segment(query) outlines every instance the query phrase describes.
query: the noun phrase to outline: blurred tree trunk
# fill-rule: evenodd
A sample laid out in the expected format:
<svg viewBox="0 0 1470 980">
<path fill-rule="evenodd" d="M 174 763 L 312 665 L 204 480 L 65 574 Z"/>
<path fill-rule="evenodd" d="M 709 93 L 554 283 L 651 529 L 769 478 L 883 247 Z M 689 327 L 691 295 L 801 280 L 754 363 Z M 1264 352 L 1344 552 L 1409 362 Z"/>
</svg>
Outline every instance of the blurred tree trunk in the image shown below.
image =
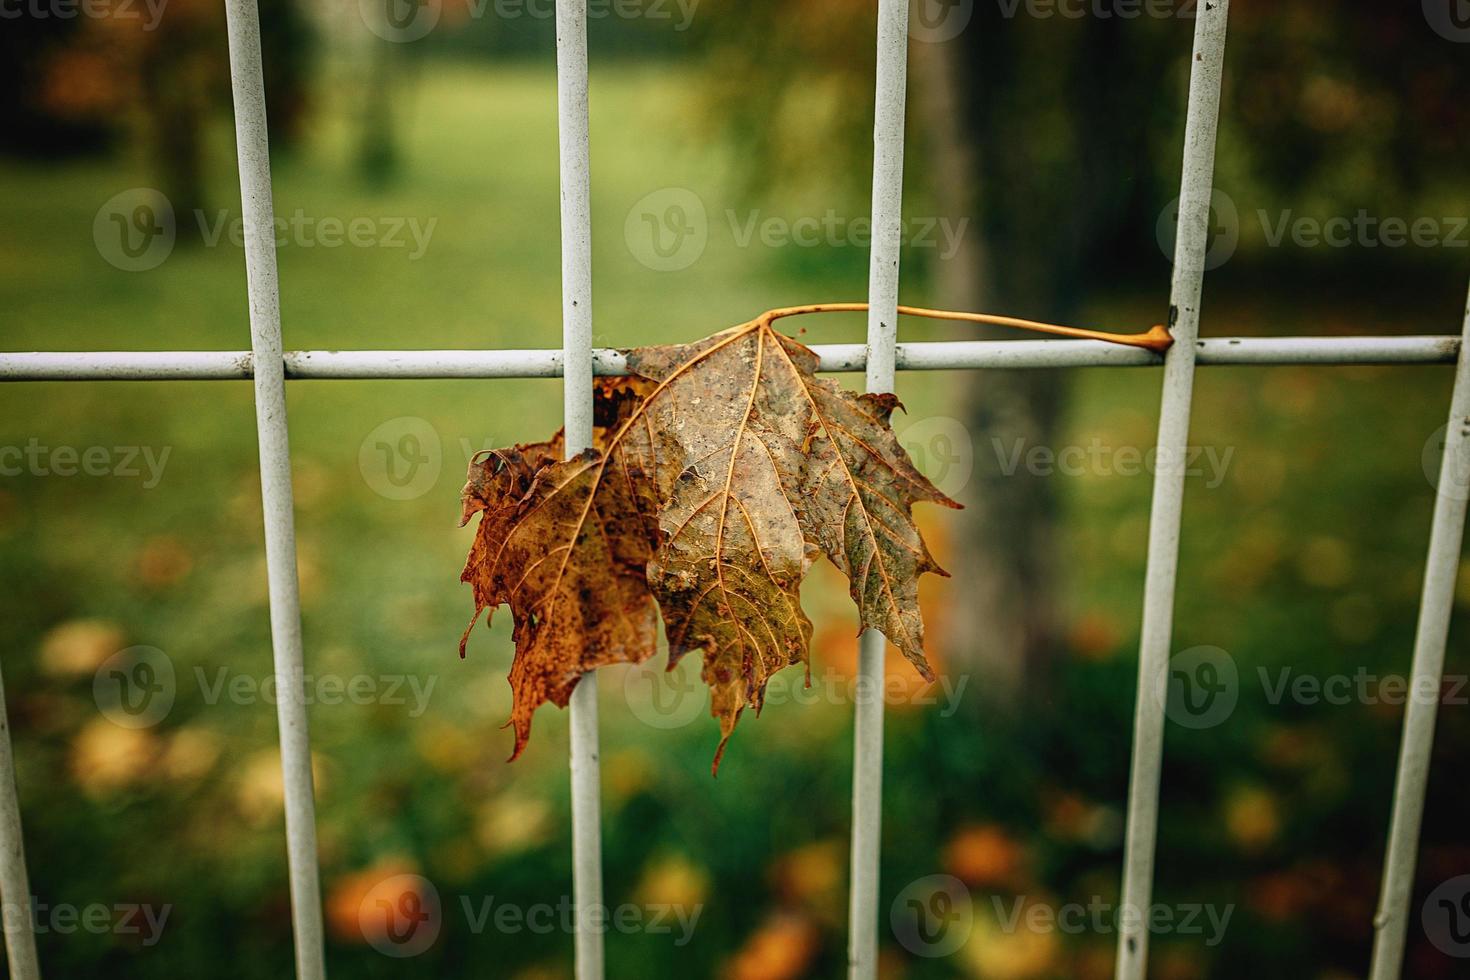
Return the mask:
<svg viewBox="0 0 1470 980">
<path fill-rule="evenodd" d="M 976 467 L 965 502 L 963 539 L 974 544 L 958 549 L 956 576 L 964 595 L 957 603 L 958 669 L 977 672 L 985 679 L 982 689 L 999 702 L 1010 700 L 1043 672 L 1056 646 L 1054 559 L 1057 504 L 1052 481 L 1019 470 L 1006 474 L 994 442 L 1051 445 L 1063 393 L 1056 373 L 996 371 L 975 375 L 967 395 L 966 422 L 974 442 Z M 953 220 L 970 216 L 970 230 L 951 259 L 936 264 L 936 301 L 945 308 L 992 311 L 1039 319 L 1066 320 L 1068 306 L 1062 298 L 1027 286 L 1023 275 L 1033 255 L 986 226 L 981 199 L 1000 168 L 971 112 L 966 86 L 972 85 L 959 43 L 915 44 L 916 81 L 935 170 L 933 184 L 938 213 Z"/>
<path fill-rule="evenodd" d="M 179 243 L 197 243 L 202 237 L 200 217 L 207 211 L 209 121 L 229 102 L 229 63 L 223 8 L 197 0 L 175 0 L 154 30 L 135 27 L 131 21 L 119 21 L 110 28 L 128 32 L 108 39 L 126 53 L 130 72 L 136 76 L 138 108 L 144 127 L 142 135 L 159 188 L 173 206 Z M 301 135 L 307 107 L 308 63 L 313 52 L 311 30 L 293 0 L 259 0 L 262 27 L 261 46 L 272 156 L 290 148 Z"/>
<path fill-rule="evenodd" d="M 380 188 L 391 183 L 397 174 L 400 160 L 396 133 L 394 95 L 398 87 L 397 72 L 400 45 L 373 38 L 369 42 L 369 62 L 362 109 L 358 164 L 361 176 L 371 186 Z"/>
<path fill-rule="evenodd" d="M 165 44 L 149 48 L 141 66 L 142 92 L 150 154 L 162 192 L 173 207 L 178 240 L 181 244 L 196 241 L 199 236 L 199 224 L 195 216 L 205 212 L 204 168 L 205 148 L 203 143 L 207 93 L 187 69 L 187 60 Z"/>
<path fill-rule="evenodd" d="M 1144 112 L 1131 99 L 1157 100 L 1157 93 L 1126 91 L 1108 80 L 1119 52 L 1121 20 L 1095 17 L 1071 26 L 1067 53 L 1058 53 L 1056 31 L 1041 40 L 1050 51 L 1030 58 L 1028 40 L 1039 28 L 982 3 L 975 8 L 975 21 L 953 42 L 913 44 L 919 121 L 927 131 L 938 214 L 972 222 L 959 252 L 936 269 L 937 298 L 946 307 L 989 311 L 1072 324 L 1120 222 L 1134 220 L 1151 205 Z M 1058 449 L 1069 376 L 1058 371 L 995 371 L 976 375 L 967 397 L 967 420 L 975 446 L 975 474 L 966 497 L 966 547 L 960 548 L 955 577 L 965 594 L 957 603 L 958 669 L 976 671 L 998 703 L 1024 693 L 1042 694 L 1066 633 L 1059 601 L 1063 563 L 1058 551 L 1059 477 L 1027 472 L 1024 452 L 1037 445 Z M 1017 339 L 1015 331 L 992 331 L 990 337 Z"/>
<path fill-rule="evenodd" d="M 222 79 L 227 77 L 227 66 L 216 46 L 224 42 L 223 14 L 195 4 L 185 4 L 160 20 L 156 31 L 131 31 L 126 36 L 133 55 L 143 127 L 142 136 L 159 190 L 172 204 L 179 244 L 189 244 L 199 240 L 199 224 L 195 217 L 206 209 L 206 123 L 216 104 Z"/>
</svg>

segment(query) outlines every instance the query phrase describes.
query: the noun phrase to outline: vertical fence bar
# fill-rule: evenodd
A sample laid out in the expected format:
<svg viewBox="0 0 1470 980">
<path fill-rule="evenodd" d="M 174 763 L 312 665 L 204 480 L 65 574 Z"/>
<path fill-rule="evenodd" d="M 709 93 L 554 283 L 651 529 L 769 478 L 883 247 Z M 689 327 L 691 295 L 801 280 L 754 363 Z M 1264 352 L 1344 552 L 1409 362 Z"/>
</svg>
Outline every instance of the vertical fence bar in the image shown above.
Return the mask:
<svg viewBox="0 0 1470 980">
<path fill-rule="evenodd" d="M 869 392 L 892 392 L 895 374 L 901 225 L 908 26 L 908 0 L 880 0 L 878 14 L 872 212 L 866 381 Z M 860 639 L 858 693 L 854 721 L 853 822 L 850 865 L 849 977 L 853 980 L 874 980 L 877 974 L 877 934 L 881 823 L 886 639 L 879 631 L 868 629 Z"/>
<path fill-rule="evenodd" d="M 288 435 L 271 181 L 258 14 L 255 0 L 227 0 L 226 11 L 243 219 L 263 507 L 271 627 L 284 787 L 285 813 L 297 976 L 303 980 L 321 980 L 325 975 L 313 788 L 307 716 Z"/>
<path fill-rule="evenodd" d="M 592 425 L 590 148 L 586 0 L 557 0 L 556 9 L 563 310 L 565 451 L 569 458 L 592 445 Z M 603 931 L 595 926 L 594 916 L 602 901 L 600 829 L 600 783 L 597 680 L 595 672 L 583 676 L 569 702 L 574 880 L 574 896 L 577 912 L 575 967 L 577 980 L 601 980 L 604 973 Z"/>
<path fill-rule="evenodd" d="M 1166 356 L 1163 385 L 1141 636 L 1124 865 L 1122 909 L 1116 963 L 1117 980 L 1144 980 L 1149 946 L 1147 909 L 1151 902 L 1157 830 L 1169 654 L 1176 590 L 1183 497 L 1201 301 L 1208 246 L 1211 199 L 1229 0 L 1210 0 L 1197 5 L 1171 297 L 1171 326 L 1176 342 Z"/>
<path fill-rule="evenodd" d="M 1398 980 L 1401 974 L 1418 846 L 1424 809 L 1447 642 L 1470 493 L 1470 306 L 1467 302 L 1463 335 L 1445 440 L 1412 663 L 1411 695 L 1407 700 L 1385 867 L 1378 911 L 1374 921 L 1376 931 L 1370 980 Z"/>
<path fill-rule="evenodd" d="M 40 975 L 28 878 L 25 861 L 22 828 L 17 793 L 13 752 L 2 680 L 0 680 L 0 913 L 11 980 L 39 980 Z"/>
</svg>

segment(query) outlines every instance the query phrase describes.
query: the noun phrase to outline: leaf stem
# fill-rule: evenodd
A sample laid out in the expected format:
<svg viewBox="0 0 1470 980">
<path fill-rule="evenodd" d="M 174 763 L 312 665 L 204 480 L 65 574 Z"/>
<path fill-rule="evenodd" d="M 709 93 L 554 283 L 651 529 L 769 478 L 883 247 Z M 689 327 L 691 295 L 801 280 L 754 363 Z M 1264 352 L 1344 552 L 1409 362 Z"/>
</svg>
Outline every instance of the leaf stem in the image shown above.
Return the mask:
<svg viewBox="0 0 1470 980">
<path fill-rule="evenodd" d="M 988 324 L 1080 339 L 1086 339 L 1145 349 L 1161 354 L 1168 350 L 1175 340 L 1164 325 L 1156 325 L 1146 332 L 1134 334 L 1119 334 L 1040 322 L 991 314 L 936 310 L 899 305 L 898 314 L 935 319 Z M 820 303 L 774 309 L 764 313 L 753 322 L 768 325 L 779 319 L 810 314 L 845 312 L 866 312 L 869 308 L 868 302 L 854 303 Z"/>
</svg>

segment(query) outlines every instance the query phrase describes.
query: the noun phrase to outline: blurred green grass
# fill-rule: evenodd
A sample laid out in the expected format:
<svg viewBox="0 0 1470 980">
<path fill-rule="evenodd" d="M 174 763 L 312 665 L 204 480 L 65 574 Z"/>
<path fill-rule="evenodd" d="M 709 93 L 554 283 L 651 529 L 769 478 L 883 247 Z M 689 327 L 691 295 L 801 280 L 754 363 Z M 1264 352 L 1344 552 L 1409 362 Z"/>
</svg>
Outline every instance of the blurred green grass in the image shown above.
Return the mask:
<svg viewBox="0 0 1470 980">
<path fill-rule="evenodd" d="M 139 953 L 134 969 L 157 975 L 233 950 L 240 975 L 279 976 L 290 958 L 281 826 L 273 799 L 274 708 L 263 700 L 209 703 L 197 669 L 213 684 L 220 668 L 258 680 L 271 672 L 251 390 L 245 383 L 20 384 L 0 388 L 0 442 L 13 446 L 145 446 L 170 452 L 162 480 L 22 477 L 0 485 L 0 524 L 7 613 L 21 658 L 7 664 L 35 891 L 50 903 L 142 894 L 176 906 L 167 943 Z M 438 684 L 422 718 L 396 706 L 315 706 L 310 720 L 321 768 L 320 817 L 325 891 L 346 873 L 401 859 L 446 887 L 478 880 L 498 852 L 494 813 L 527 814 L 507 831 L 531 856 L 499 863 L 492 893 L 554 901 L 566 889 L 564 726 L 553 708 L 541 715 L 532 752 L 515 770 L 505 769 L 509 618 L 476 633 L 464 664 L 453 653 L 472 606 L 457 577 L 472 531 L 455 529 L 463 469 L 474 450 L 547 436 L 560 422 L 559 381 L 293 383 L 288 390 L 308 672 L 420 677 Z M 403 249 L 280 247 L 283 334 L 288 349 L 559 347 L 560 317 L 554 78 L 549 70 L 464 68 L 430 73 L 413 96 L 401 181 L 384 193 L 356 181 L 347 107 L 328 107 L 312 141 L 274 162 L 277 215 L 414 217 L 437 222 L 426 255 L 412 262 Z M 5 168 L 0 203 L 9 220 L 0 279 L 9 350 L 240 349 L 249 346 L 242 252 L 234 245 L 179 245 L 159 268 L 135 274 L 112 267 L 92 243 L 92 220 L 102 201 L 149 180 L 137 160 Z M 665 274 L 640 266 L 623 241 L 622 220 L 636 199 L 661 186 L 683 186 L 718 200 L 725 157 L 686 139 L 693 110 L 664 71 L 629 68 L 594 75 L 596 344 L 621 345 L 692 340 L 783 303 L 863 295 L 865 254 L 789 274 L 771 256 L 718 239 L 689 270 Z M 131 734 L 97 718 L 88 679 L 39 664 L 48 643 L 63 649 L 142 644 L 165 650 L 179 675 L 179 701 L 160 728 Z M 359 453 L 372 430 L 401 417 L 426 421 L 442 443 L 442 468 L 428 491 L 409 501 L 379 497 L 360 473 Z M 705 718 L 681 733 L 680 764 L 661 773 L 684 804 L 706 795 L 715 724 Z M 663 749 L 638 722 L 610 711 L 609 773 L 645 771 Z M 79 970 L 102 961 L 131 962 L 110 938 L 42 936 L 46 961 Z M 209 208 L 239 216 L 229 129 L 214 132 Z M 395 965 L 359 945 L 333 951 L 334 972 L 374 976 Z M 564 959 L 562 941 L 521 937 L 517 963 Z M 194 748 L 206 771 L 157 780 L 174 753 Z M 822 324 L 834 339 L 859 339 L 861 319 Z M 616 858 L 632 870 L 670 844 Z M 610 877 L 610 897 L 635 883 Z M 714 839 L 688 848 L 718 853 Z"/>
<path fill-rule="evenodd" d="M 42 956 L 53 974 L 177 975 L 228 959 L 234 976 L 283 976 L 290 961 L 282 824 L 274 793 L 275 714 L 270 703 L 208 703 L 193 671 L 264 677 L 270 670 L 253 412 L 246 383 L 0 385 L 0 445 L 169 447 L 167 471 L 156 489 L 132 479 L 6 477 L 0 484 L 0 592 L 10 634 L 5 666 L 34 891 L 46 902 L 149 901 L 175 906 L 164 943 L 144 949 L 122 937 L 42 935 Z M 476 632 L 464 664 L 453 654 L 471 602 L 457 575 L 471 532 L 454 529 L 462 467 L 473 450 L 546 436 L 559 424 L 560 382 L 295 382 L 288 387 L 308 669 L 317 673 L 413 676 L 436 687 L 421 717 L 393 704 L 313 706 L 323 869 L 335 976 L 568 976 L 568 937 L 467 932 L 458 895 L 553 903 L 569 888 L 563 716 L 545 708 L 526 760 L 507 768 L 509 618 Z M 1405 670 L 1432 496 L 1419 459 L 1448 402 L 1446 369 L 1208 369 L 1200 377 L 1193 442 L 1234 451 L 1222 485 L 1188 484 L 1176 650 L 1205 643 L 1228 648 L 1243 669 L 1242 709 L 1208 733 L 1169 729 L 1160 900 L 1245 902 L 1264 876 L 1296 874 L 1314 856 L 1333 861 L 1367 906 L 1386 819 L 1398 713 L 1359 707 L 1271 707 L 1253 680 L 1257 664 L 1317 671 Z M 411 262 L 403 249 L 283 247 L 279 253 L 285 346 L 292 349 L 558 347 L 560 338 L 554 78 L 548 68 L 434 68 L 407 96 L 403 176 L 388 191 L 371 191 L 354 176 L 350 106 L 327 103 L 313 139 L 276 162 L 277 214 L 437 218 L 428 253 Z M 975 824 L 1004 826 L 1030 856 L 1029 891 L 1069 901 L 1115 892 L 1150 479 L 1094 472 L 1065 481 L 1061 579 L 1071 632 L 1050 703 L 1017 720 L 973 693 L 953 717 L 911 708 L 890 713 L 884 898 L 952 861 L 947 843 Z M 779 909 L 814 921 L 820 940 L 806 975 L 837 975 L 842 958 L 850 709 L 785 703 L 743 723 L 717 782 L 707 777 L 714 722 L 658 732 L 629 715 L 616 671 L 603 678 L 608 900 L 674 893 L 709 903 L 689 948 L 652 935 L 609 937 L 610 976 L 711 975 Z M 706 139 L 678 68 L 594 70 L 592 113 L 596 343 L 609 346 L 693 340 L 772 306 L 865 294 L 865 251 L 742 248 L 720 233 L 691 268 L 663 274 L 641 266 L 622 239 L 628 208 L 658 187 L 691 188 L 721 225 L 740 149 Z M 236 247 L 180 247 L 155 271 L 126 274 L 102 260 L 91 236 L 100 203 L 149 179 L 139 161 L 117 161 L 0 168 L 0 299 L 7 350 L 240 349 L 248 345 L 243 256 Z M 1266 962 L 1316 966 L 1361 952 L 1366 926 L 1312 906 L 1278 922 L 1253 906 L 1221 951 L 1162 941 L 1176 976 L 1233 976 Z M 1456 309 L 1374 312 L 1348 297 L 1327 307 L 1284 296 L 1209 292 L 1206 333 L 1450 332 Z M 362 881 L 404 867 L 437 883 L 450 916 L 439 944 L 416 960 L 390 961 L 351 935 Z M 180 674 L 179 701 L 163 724 L 131 735 L 97 716 L 88 657 L 134 643 L 164 649 Z M 1153 443 L 1159 376 L 1142 371 L 1077 372 L 1065 442 L 1146 448 Z M 396 501 L 375 493 L 358 464 L 372 431 L 402 417 L 424 420 L 443 446 L 438 477 L 421 497 Z M 957 395 L 987 375 L 901 375 L 908 420 L 962 414 Z M 210 206 L 239 214 L 230 133 L 223 121 L 213 137 Z M 829 580 L 810 598 L 831 641 L 816 650 L 818 667 L 856 626 Z M 890 967 L 912 976 L 1001 975 L 992 960 L 925 964 L 891 951 Z M 1110 936 L 1053 951 L 1049 975 L 1089 976 Z M 1155 296 L 1108 298 L 1094 322 L 1152 323 L 1163 301 Z M 1095 832 L 1069 840 L 1054 820 L 1059 797 L 1094 813 Z M 864 203 L 789 193 L 790 212 L 862 214 Z M 808 324 L 808 340 L 860 340 L 860 317 Z M 964 546 L 958 522 L 931 521 L 949 555 Z M 1449 713 L 1441 744 L 1463 744 L 1463 711 Z M 974 453 L 995 452 L 1005 433 L 971 433 Z M 934 590 L 938 604 L 963 602 L 963 581 Z M 932 325 L 905 324 L 904 337 L 956 336 Z M 922 303 L 927 283 L 911 275 L 904 298 Z M 947 635 L 950 650 L 984 640 Z M 1309 746 L 1282 761 L 1281 742 Z"/>
</svg>

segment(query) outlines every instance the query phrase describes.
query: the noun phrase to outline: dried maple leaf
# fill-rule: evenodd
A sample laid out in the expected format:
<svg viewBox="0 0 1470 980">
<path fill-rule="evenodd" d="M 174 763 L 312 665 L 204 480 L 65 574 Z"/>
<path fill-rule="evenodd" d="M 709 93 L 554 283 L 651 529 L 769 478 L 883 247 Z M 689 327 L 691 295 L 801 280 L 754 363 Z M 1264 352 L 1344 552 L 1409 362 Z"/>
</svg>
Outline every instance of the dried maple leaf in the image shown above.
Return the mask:
<svg viewBox="0 0 1470 980">
<path fill-rule="evenodd" d="M 882 630 L 927 679 L 933 676 L 924 657 L 916 579 L 925 572 L 943 572 L 929 554 L 912 520 L 911 506 L 922 499 L 957 508 L 910 463 L 888 424 L 897 400 L 891 395 L 856 395 L 814 375 L 819 362 L 813 351 L 775 331 L 767 316 L 690 345 L 642 348 L 627 354 L 634 379 L 602 385 L 597 449 L 561 462 L 559 440 L 485 454 L 472 463 L 463 516 L 483 515 L 463 577 L 474 586 L 477 611 L 509 602 L 515 622 L 516 655 L 511 674 L 517 755 L 526 744 L 533 710 L 547 699 L 563 706 L 582 673 L 604 664 L 643 661 L 654 654 L 654 598 L 664 618 L 672 666 L 689 650 L 702 649 L 713 714 L 722 722 L 721 752 L 745 706 L 760 708 L 767 682 L 778 669 L 806 661 L 812 628 L 799 603 L 799 586 L 814 558 L 824 553 L 849 576 L 862 627 Z"/>
<path fill-rule="evenodd" d="M 563 438 L 560 432 L 550 441 L 477 454 L 470 464 L 468 481 L 462 493 L 461 527 L 477 512 L 483 515 L 461 579 L 472 585 L 477 611 L 460 642 L 461 657 L 471 629 L 482 612 L 508 602 L 513 615 L 516 652 L 510 679 L 514 694 L 515 757 L 525 746 L 534 709 L 547 700 L 564 707 L 582 674 L 596 667 L 619 662 L 639 662 L 654 652 L 656 617 L 644 570 L 651 551 L 651 526 L 641 534 L 629 534 L 640 522 L 628 483 L 602 479 L 601 455 L 593 449 L 563 462 Z M 599 444 L 619 415 L 638 402 L 637 381 L 603 384 L 598 388 Z"/>
<path fill-rule="evenodd" d="M 563 438 L 481 454 L 471 463 L 461 522 L 483 515 L 462 578 L 473 586 L 477 613 L 507 603 L 512 607 L 516 651 L 511 673 L 516 757 L 525 746 L 534 710 L 547 699 L 564 706 L 583 673 L 603 665 L 647 660 L 655 650 L 655 599 L 665 621 L 672 668 L 687 651 L 699 648 L 722 736 L 715 767 L 744 707 L 760 709 L 768 680 L 779 668 L 807 660 L 812 627 L 799 606 L 799 585 L 815 556 L 823 553 L 848 576 L 863 628 L 879 629 L 929 680 L 916 582 L 925 571 L 941 574 L 912 520 L 912 504 L 924 500 L 958 508 L 913 467 L 890 429 L 894 395 L 855 395 L 815 375 L 819 360 L 811 350 L 772 329 L 774 320 L 799 314 L 866 311 L 867 303 L 839 303 L 781 309 L 691 345 L 643 348 L 627 353 L 633 378 L 600 382 L 594 404 L 594 449 L 563 461 Z M 1144 348 L 1161 354 L 1174 342 L 1164 326 L 1125 336 L 992 315 L 898 307 L 903 314 L 998 325 Z"/>
<path fill-rule="evenodd" d="M 933 677 L 923 653 L 916 578 L 925 571 L 943 572 L 928 553 L 912 521 L 911 505 L 922 499 L 957 507 L 914 468 L 888 425 L 894 396 L 859 396 L 815 375 L 819 360 L 811 350 L 772 329 L 768 322 L 756 321 L 692 345 L 634 350 L 628 356 L 629 369 L 661 385 L 642 410 L 663 450 L 655 481 L 662 538 L 648 575 L 666 622 L 672 664 L 690 647 L 703 647 L 714 712 L 727 740 L 744 705 L 759 709 L 768 677 L 787 664 L 806 661 L 811 626 L 800 609 L 796 591 L 815 553 L 825 553 L 848 577 L 863 627 L 882 630 L 929 680 Z"/>
</svg>

